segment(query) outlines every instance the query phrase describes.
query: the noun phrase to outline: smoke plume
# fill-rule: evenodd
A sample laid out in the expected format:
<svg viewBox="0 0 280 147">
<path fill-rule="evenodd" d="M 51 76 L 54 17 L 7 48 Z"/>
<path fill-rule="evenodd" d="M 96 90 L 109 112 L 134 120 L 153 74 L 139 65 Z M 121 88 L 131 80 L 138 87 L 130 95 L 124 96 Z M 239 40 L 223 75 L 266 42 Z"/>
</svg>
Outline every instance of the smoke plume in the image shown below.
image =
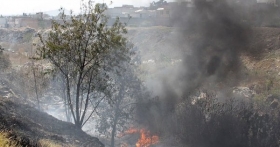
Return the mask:
<svg viewBox="0 0 280 147">
<path fill-rule="evenodd" d="M 194 136 L 201 136 L 199 127 L 204 123 L 199 120 L 205 120 L 205 115 L 196 109 L 193 109 L 189 97 L 199 90 L 203 89 L 212 90 L 224 90 L 237 84 L 241 77 L 240 70 L 242 66 L 240 59 L 240 53 L 249 53 L 248 47 L 250 28 L 245 24 L 243 19 L 233 3 L 225 0 L 214 0 L 212 1 L 200 0 L 193 1 L 194 7 L 186 7 L 183 2 L 178 5 L 177 10 L 172 17 L 178 36 L 177 40 L 178 46 L 173 48 L 181 53 L 182 57 L 182 65 L 171 73 L 176 73 L 162 79 L 162 90 L 154 99 L 145 100 L 138 105 L 138 111 L 139 122 L 145 126 L 148 126 L 151 131 L 157 133 L 170 139 L 173 145 L 178 146 L 178 144 L 184 146 L 184 143 L 192 144 L 196 140 L 187 140 L 189 138 L 180 136 L 187 134 Z M 194 145 L 204 145 L 194 143 Z M 193 127 L 187 127 L 188 125 Z"/>
</svg>

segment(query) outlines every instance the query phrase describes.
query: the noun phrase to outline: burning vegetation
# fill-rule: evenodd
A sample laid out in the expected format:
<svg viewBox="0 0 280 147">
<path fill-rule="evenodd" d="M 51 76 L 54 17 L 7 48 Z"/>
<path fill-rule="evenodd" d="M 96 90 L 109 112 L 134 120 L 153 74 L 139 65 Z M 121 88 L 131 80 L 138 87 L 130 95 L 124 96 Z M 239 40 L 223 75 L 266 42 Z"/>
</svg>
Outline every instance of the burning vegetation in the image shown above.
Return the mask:
<svg viewBox="0 0 280 147">
<path fill-rule="evenodd" d="M 139 44 L 136 48 L 130 43 L 130 39 L 125 37 L 127 32 L 131 32 L 118 19 L 113 27 L 106 26 L 106 19 L 98 21 L 99 16 L 103 16 L 103 6 L 95 6 L 96 13 L 84 15 L 87 20 L 94 18 L 93 20 L 84 22 L 82 18 L 71 17 L 75 25 L 67 22 L 66 26 L 56 22 L 51 33 L 42 33 L 37 47 L 42 53 L 40 57 L 53 62 L 52 68 L 46 72 L 42 71 L 42 76 L 47 75 L 54 78 L 45 79 L 38 76 L 35 64 L 29 64 L 34 74 L 25 77 L 33 83 L 31 79 L 35 79 L 30 91 L 36 89 L 39 78 L 46 81 L 46 89 L 42 88 L 42 97 L 37 95 L 37 102 L 33 104 L 46 111 L 45 104 L 53 99 L 59 107 L 51 107 L 56 113 L 59 108 L 66 113 L 66 120 L 76 124 L 68 126 L 82 134 L 81 129 L 96 124 L 97 128 L 89 129 L 97 131 L 105 146 L 116 147 L 127 147 L 131 146 L 142 147 L 164 146 L 191 147 L 272 147 L 279 146 L 280 134 L 280 115 L 279 103 L 280 99 L 279 88 L 280 78 L 273 77 L 258 85 L 247 85 L 242 87 L 255 70 L 249 72 L 242 57 L 257 62 L 266 48 L 275 59 L 266 62 L 266 72 L 274 72 L 279 76 L 280 70 L 274 71 L 280 63 L 280 52 L 275 56 L 273 50 L 279 49 L 279 39 L 280 29 L 271 29 L 274 35 L 274 39 L 267 39 L 263 33 L 252 35 L 254 31 L 268 28 L 252 28 L 246 17 L 242 17 L 239 6 L 239 1 L 231 0 L 193 0 L 194 6 L 187 9 L 180 7 L 174 12 L 176 16 L 172 20 L 176 27 L 166 28 L 134 28 L 137 33 L 128 35 L 138 38 L 132 42 Z M 17 74 L 2 74 L 7 79 L 0 82 L 0 96 L 10 98 L 10 89 L 7 83 L 14 82 L 17 88 L 25 90 L 29 85 L 25 79 L 19 84 L 19 78 L 23 77 L 18 70 Z M 0 69 L 7 71 L 10 63 L 6 59 L 0 46 Z M 35 124 L 48 131 L 62 133 L 59 129 L 54 130 L 42 122 L 36 120 Z M 22 108 L 17 110 L 20 116 L 30 115 L 31 119 L 36 119 L 36 112 L 29 113 Z M 152 75 L 142 71 L 141 67 L 147 67 L 154 71 Z M 62 134 L 57 138 L 66 142 L 70 138 Z M 139 50 L 148 54 L 146 58 L 137 56 Z M 77 140 L 83 144 L 88 137 L 86 136 Z M 6 109 L 10 102 L 4 102 L 3 107 L 3 113 Z M 254 95 L 268 97 L 266 102 Z M 144 126 L 144 128 L 131 128 L 127 130 L 128 126 Z M 7 124 L 15 124 L 12 117 Z M 88 29 L 94 31 L 99 30 L 95 33 L 87 33 Z M 20 117 L 15 117 L 17 122 L 21 122 Z M 137 39 L 148 40 L 139 43 Z M 263 89 L 259 88 L 260 84 L 265 85 Z M 23 97 L 32 97 L 32 91 L 31 94 Z M 73 133 L 70 129 L 66 128 L 68 132 Z M 97 145 L 103 146 L 98 140 Z M 71 28 L 65 32 L 65 27 Z M 2 121 L 7 117 L 3 115 Z M 92 147 L 92 142 L 87 145 Z M 11 126 L 11 130 L 17 126 Z M 77 146 L 83 146 L 79 142 Z M 71 141 L 76 142 L 74 137 Z M 254 65 L 265 66 L 259 64 Z"/>
<path fill-rule="evenodd" d="M 200 146 L 201 147 L 256 147 L 279 146 L 280 132 L 273 128 L 280 124 L 279 110 L 273 109 L 263 105 L 259 105 L 257 101 L 232 94 L 232 88 L 239 85 L 246 80 L 244 65 L 241 58 L 242 55 L 254 59 L 258 59 L 263 53 L 257 48 L 253 48 L 249 45 L 251 41 L 251 35 L 252 27 L 247 24 L 242 16 L 236 10 L 236 3 L 230 0 L 214 0 L 210 2 L 203 0 L 194 0 L 195 7 L 191 10 L 187 11 L 178 9 L 177 17 L 173 22 L 177 22 L 178 40 L 178 46 L 175 45 L 173 52 L 177 51 L 181 53 L 182 61 L 178 68 L 171 68 L 170 73 L 160 79 L 160 87 L 153 91 L 154 98 L 147 99 L 143 98 L 137 108 L 137 115 L 141 124 L 153 132 L 157 132 L 160 138 L 169 138 L 163 141 L 165 146 L 172 146 L 183 147 L 187 146 L 194 147 Z M 194 97 L 198 98 L 201 93 L 205 93 L 204 97 L 197 100 L 196 104 L 192 104 Z"/>
<path fill-rule="evenodd" d="M 150 147 L 150 146 L 158 143 L 159 141 L 159 137 L 155 135 L 153 135 L 148 131 L 144 129 L 138 129 L 132 128 L 124 132 L 124 135 L 139 134 L 140 136 L 136 144 L 134 145 L 137 147 Z"/>
</svg>

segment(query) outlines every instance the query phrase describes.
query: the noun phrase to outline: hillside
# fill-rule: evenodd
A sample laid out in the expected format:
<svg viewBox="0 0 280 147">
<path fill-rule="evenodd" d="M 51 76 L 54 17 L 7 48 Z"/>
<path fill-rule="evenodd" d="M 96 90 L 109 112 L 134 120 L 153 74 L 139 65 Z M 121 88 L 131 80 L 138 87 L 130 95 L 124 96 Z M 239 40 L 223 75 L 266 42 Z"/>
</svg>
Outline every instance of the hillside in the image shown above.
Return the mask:
<svg viewBox="0 0 280 147">
<path fill-rule="evenodd" d="M 18 99 L 11 99 L 4 98 L 0 96 L 0 110 L 1 112 L 0 117 L 1 121 L 0 126 L 1 133 L 0 134 L 0 147 L 4 144 L 11 146 L 26 146 L 30 147 L 34 146 L 46 146 L 44 147 L 53 146 L 63 146 L 78 147 L 82 146 L 95 147 L 103 147 L 104 145 L 96 138 L 88 135 L 82 131 L 76 128 L 73 124 L 61 121 L 51 116 L 44 112 L 41 112 L 34 108 L 26 104 L 20 103 Z M 10 140 L 6 140 L 6 138 Z"/>
<path fill-rule="evenodd" d="M 180 37 L 177 30 L 173 28 L 157 26 L 158 27 L 150 27 L 128 28 L 128 32 L 127 36 L 139 53 L 142 61 L 140 68 L 144 70 L 141 71 L 141 76 L 147 76 L 144 78 L 150 78 L 157 77 L 163 71 L 177 63 L 182 61 L 182 56 L 181 51 L 177 48 L 186 48 L 187 45 L 192 43 L 196 36 L 189 35 L 184 43 L 180 42 Z M 247 52 L 243 52 L 240 57 L 244 67 L 245 80 L 240 83 L 240 86 L 255 87 L 255 91 L 259 91 L 258 94 L 268 89 L 265 88 L 268 81 L 278 81 L 278 75 L 280 72 L 280 54 L 279 50 L 280 46 L 280 28 L 256 27 L 257 28 L 252 28 L 248 35 L 248 44 L 246 47 Z M 0 29 L 0 43 L 5 49 L 5 51 L 9 56 L 14 66 L 18 68 L 28 62 L 28 55 L 32 53 L 32 43 L 36 42 L 36 30 L 29 28 L 22 28 L 17 30 Z M 275 91 L 277 88 L 277 82 L 269 89 Z"/>
<path fill-rule="evenodd" d="M 4 138 L 8 138 L 17 144 L 35 146 L 44 143 L 55 144 L 59 146 L 103 146 L 97 138 L 91 137 L 80 130 L 75 129 L 73 124 L 64 122 L 56 119 L 48 114 L 41 112 L 26 104 L 28 99 L 27 97 L 15 96 L 13 92 L 7 92 L 12 90 L 0 87 L 0 106 L 1 130 L 4 134 Z M 248 35 L 248 43 L 246 47 L 247 52 L 241 52 L 240 57 L 242 63 L 241 70 L 241 81 L 234 86 L 247 88 L 256 93 L 254 99 L 261 101 L 265 101 L 270 95 L 280 96 L 280 35 L 280 28 L 274 28 L 258 27 L 251 30 Z M 136 51 L 140 54 L 141 60 L 139 76 L 149 85 L 148 88 L 158 88 L 157 82 L 162 74 L 175 74 L 167 70 L 182 62 L 182 51 L 177 49 L 185 48 L 198 37 L 192 34 L 182 43 L 176 29 L 167 27 L 150 27 L 148 28 L 128 28 L 128 32 L 127 36 L 134 45 Z M 0 29 L 0 43 L 5 49 L 5 53 L 9 55 L 14 68 L 19 69 L 24 69 L 27 62 L 29 63 L 28 56 L 32 51 L 32 43 L 36 42 L 35 30 L 28 28 L 24 28 L 17 30 Z"/>
<path fill-rule="evenodd" d="M 263 98 L 272 93 L 277 94 L 280 87 L 279 83 L 280 67 L 280 28 L 256 27 L 248 31 L 248 43 L 246 47 L 244 47 L 246 51 L 242 51 L 239 58 L 242 63 L 241 74 L 242 79 L 236 86 L 250 87 L 250 89 L 255 91 Z M 142 74 L 147 76 L 144 78 L 152 79 L 157 78 L 160 74 L 164 73 L 167 68 L 172 67 L 177 63 L 182 61 L 183 58 L 181 52 L 178 48 L 188 48 L 188 44 L 191 44 L 196 37 L 191 34 L 186 37 L 185 43 L 180 42 L 180 37 L 174 28 L 162 27 L 154 27 L 152 28 L 130 28 L 128 36 L 135 45 L 141 54 L 142 62 L 141 68 L 144 70 Z"/>
</svg>

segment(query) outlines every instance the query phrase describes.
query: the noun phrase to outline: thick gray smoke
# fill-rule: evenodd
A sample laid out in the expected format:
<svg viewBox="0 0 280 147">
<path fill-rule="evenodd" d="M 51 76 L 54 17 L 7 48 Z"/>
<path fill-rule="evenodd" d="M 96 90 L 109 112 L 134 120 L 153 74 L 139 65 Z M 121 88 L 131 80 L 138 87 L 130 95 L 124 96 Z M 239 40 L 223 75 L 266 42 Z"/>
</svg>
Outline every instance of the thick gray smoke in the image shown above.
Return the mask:
<svg viewBox="0 0 280 147">
<path fill-rule="evenodd" d="M 190 102 L 189 97 L 197 91 L 203 89 L 211 90 L 224 89 L 236 85 L 241 77 L 240 71 L 242 64 L 239 58 L 241 53 L 250 53 L 248 46 L 250 30 L 245 24 L 243 18 L 238 14 L 238 10 L 234 3 L 223 0 L 205 1 L 207 0 L 194 0 L 194 7 L 186 7 L 183 2 L 177 9 L 177 12 L 173 14 L 173 21 L 179 34 L 178 39 L 178 48 L 174 48 L 181 52 L 183 62 L 180 68 L 176 71 L 171 71 L 177 74 L 168 76 L 177 76 L 172 80 L 162 79 L 162 84 L 163 90 L 156 98 L 141 103 L 138 107 L 139 122 L 148 127 L 151 131 L 159 134 L 177 143 L 183 146 L 187 143 L 191 144 L 194 140 L 189 140 L 186 136 L 184 141 L 178 136 L 187 134 L 195 136 L 199 136 L 199 132 L 194 128 L 199 126 L 204 117 L 202 114 L 189 106 L 187 109 L 185 102 Z M 189 129 L 184 131 L 184 127 L 191 126 Z M 190 119 L 184 119 L 187 115 Z M 185 111 L 180 111 L 182 109 Z"/>
<path fill-rule="evenodd" d="M 192 92 L 194 87 L 195 88 L 201 87 L 210 78 L 216 82 L 226 82 L 230 76 L 237 76 L 241 67 L 239 57 L 240 53 L 246 51 L 247 47 L 249 31 L 247 27 L 242 23 L 242 19 L 234 12 L 237 11 L 224 0 L 219 0 L 211 2 L 207 2 L 202 0 L 194 1 L 195 5 L 196 6 L 187 12 L 181 11 L 177 13 L 180 16 L 175 20 L 180 28 L 180 30 L 182 36 L 178 38 L 183 42 L 186 42 L 186 48 L 183 50 L 189 50 L 184 57 L 183 69 L 186 70 L 178 76 L 178 80 L 186 82 L 186 86 L 182 87 L 188 93 Z"/>
</svg>

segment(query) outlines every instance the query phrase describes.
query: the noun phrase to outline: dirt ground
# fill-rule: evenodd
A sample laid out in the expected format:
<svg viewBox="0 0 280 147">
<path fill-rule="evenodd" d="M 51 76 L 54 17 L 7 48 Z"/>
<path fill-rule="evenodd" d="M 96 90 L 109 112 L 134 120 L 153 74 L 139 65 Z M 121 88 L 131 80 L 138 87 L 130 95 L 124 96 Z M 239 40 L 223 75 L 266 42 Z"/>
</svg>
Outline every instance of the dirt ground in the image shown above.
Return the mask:
<svg viewBox="0 0 280 147">
<path fill-rule="evenodd" d="M 16 142 L 18 147 L 19 146 L 29 147 L 44 146 L 39 143 L 43 140 L 49 140 L 49 146 L 60 146 L 79 147 L 83 146 L 94 147 L 101 147 L 105 146 L 96 138 L 90 136 L 81 130 L 76 128 L 73 124 L 61 121 L 51 116 L 44 112 L 39 111 L 36 109 L 26 104 L 18 103 L 19 100 L 10 98 L 11 99 L 0 97 L 0 131 L 8 134 L 8 138 Z"/>
</svg>

